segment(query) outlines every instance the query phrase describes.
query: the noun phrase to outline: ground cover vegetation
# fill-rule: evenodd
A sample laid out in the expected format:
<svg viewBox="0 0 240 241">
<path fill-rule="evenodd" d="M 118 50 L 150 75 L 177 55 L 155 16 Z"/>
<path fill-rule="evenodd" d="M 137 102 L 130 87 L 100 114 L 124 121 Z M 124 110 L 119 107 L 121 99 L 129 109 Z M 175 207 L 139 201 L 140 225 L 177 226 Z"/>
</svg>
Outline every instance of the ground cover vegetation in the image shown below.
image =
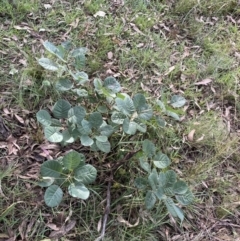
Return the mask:
<svg viewBox="0 0 240 241">
<path fill-rule="evenodd" d="M 239 79 L 240 33 L 239 2 L 226 0 L 132 1 L 114 1 L 96 0 L 68 1 L 2 0 L 0 4 L 0 54 L 1 58 L 0 107 L 0 240 L 187 240 L 240 240 L 239 159 L 239 113 L 240 109 L 239 100 L 240 88 Z"/>
</svg>

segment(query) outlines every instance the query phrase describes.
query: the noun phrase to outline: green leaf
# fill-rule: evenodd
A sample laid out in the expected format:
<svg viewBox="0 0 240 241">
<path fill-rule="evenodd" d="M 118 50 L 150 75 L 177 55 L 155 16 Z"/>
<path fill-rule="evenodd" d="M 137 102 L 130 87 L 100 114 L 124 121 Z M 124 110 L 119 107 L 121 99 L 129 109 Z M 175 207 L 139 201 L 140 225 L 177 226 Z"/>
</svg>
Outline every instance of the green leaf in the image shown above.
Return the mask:
<svg viewBox="0 0 240 241">
<path fill-rule="evenodd" d="M 78 167 L 80 165 L 84 165 L 85 161 L 85 156 L 82 154 L 75 151 L 72 151 L 68 153 L 63 157 L 62 161 L 64 166 L 64 167 L 71 171 Z"/>
<path fill-rule="evenodd" d="M 167 208 L 169 213 L 174 217 L 178 217 L 182 222 L 184 219 L 184 215 L 181 209 L 175 205 L 175 204 L 172 199 L 168 197 L 168 198 L 164 200 L 164 202 Z"/>
<path fill-rule="evenodd" d="M 38 183 L 39 186 L 42 187 L 47 187 L 51 185 L 52 185 L 55 180 L 55 178 L 51 177 L 42 177 L 40 181 Z"/>
<path fill-rule="evenodd" d="M 105 125 L 101 125 L 99 129 L 100 134 L 107 137 L 112 136 L 110 135 L 114 132 L 114 128 L 110 125 L 106 124 Z"/>
<path fill-rule="evenodd" d="M 177 113 L 167 110 L 166 110 L 165 114 L 168 116 L 173 117 L 171 118 L 175 118 L 174 119 L 179 121 L 180 119 L 179 115 Z"/>
<path fill-rule="evenodd" d="M 147 209 L 151 209 L 153 208 L 155 204 L 157 199 L 156 198 L 156 197 L 152 191 L 148 191 L 145 198 L 145 205 Z"/>
<path fill-rule="evenodd" d="M 151 187 L 154 191 L 156 191 L 158 183 L 158 175 L 156 171 L 156 169 L 153 169 L 149 176 L 148 177 L 148 181 Z"/>
<path fill-rule="evenodd" d="M 78 181 L 80 183 L 82 183 L 86 185 L 94 182 L 96 178 L 97 174 L 97 171 L 92 165 L 88 164 L 83 166 L 82 166 L 76 169 L 75 173 L 74 174 L 74 179 Z"/>
<path fill-rule="evenodd" d="M 145 178 L 139 177 L 137 177 L 134 181 L 134 185 L 139 189 L 143 190 L 144 189 L 148 186 L 148 182 Z"/>
<path fill-rule="evenodd" d="M 80 140 L 82 145 L 85 146 L 90 146 L 94 143 L 93 139 L 86 135 L 82 135 L 81 137 L 80 135 Z"/>
<path fill-rule="evenodd" d="M 176 179 L 176 174 L 173 170 L 169 170 L 165 172 L 166 180 L 166 182 L 165 186 L 172 187 L 173 187 L 174 183 L 175 185 Z"/>
<path fill-rule="evenodd" d="M 61 164 L 57 161 L 53 160 L 50 160 L 46 161 L 41 165 L 40 170 L 41 176 L 46 177 L 59 178 L 62 173 L 62 168 Z"/>
<path fill-rule="evenodd" d="M 88 75 L 84 72 L 77 72 L 74 74 L 75 73 L 71 73 L 72 77 L 73 77 L 77 84 L 78 85 L 83 85 L 87 82 L 89 81 Z"/>
<path fill-rule="evenodd" d="M 147 120 L 151 119 L 152 115 L 153 117 L 153 112 L 150 106 L 149 105 L 145 105 L 145 106 L 139 108 L 137 112 L 138 112 L 138 118 L 145 120 Z"/>
<path fill-rule="evenodd" d="M 95 128 L 99 128 L 102 124 L 103 123 L 103 119 L 101 113 L 97 112 L 94 112 L 90 114 L 89 118 L 89 122 L 91 126 Z"/>
<path fill-rule="evenodd" d="M 61 99 L 57 101 L 54 106 L 52 111 L 55 118 L 61 119 L 63 118 L 67 118 L 68 116 L 68 111 L 70 110 L 71 106 L 69 102 L 62 99 Z"/>
<path fill-rule="evenodd" d="M 70 130 L 65 129 L 67 130 L 65 130 L 62 132 L 63 140 L 62 139 L 63 144 L 72 143 L 76 140 L 75 139 L 71 134 L 69 131 Z"/>
<path fill-rule="evenodd" d="M 147 130 L 147 126 L 143 123 L 142 122 L 140 119 L 136 118 L 132 121 L 135 123 L 136 123 L 137 130 L 138 130 L 143 133 L 145 133 Z"/>
<path fill-rule="evenodd" d="M 159 107 L 160 107 L 163 112 L 167 111 L 166 110 L 165 105 L 162 101 L 158 100 L 156 102 Z"/>
<path fill-rule="evenodd" d="M 88 95 L 88 94 L 87 90 L 83 89 L 72 89 L 72 91 L 78 95 L 80 97 L 87 97 Z"/>
<path fill-rule="evenodd" d="M 59 67 L 56 63 L 51 60 L 47 58 L 40 58 L 39 60 L 38 58 L 38 63 L 45 69 L 52 71 L 56 71 L 60 68 Z"/>
<path fill-rule="evenodd" d="M 73 183 L 68 187 L 68 191 L 69 193 L 72 197 L 79 198 L 85 200 L 89 197 L 90 193 L 88 189 L 82 184 L 77 184 L 77 185 Z"/>
<path fill-rule="evenodd" d="M 140 157 L 139 159 L 139 163 L 142 169 L 148 172 L 149 174 L 151 172 L 151 168 L 149 163 L 147 162 L 147 158 L 143 157 Z"/>
<path fill-rule="evenodd" d="M 133 135 L 136 133 L 137 129 L 137 125 L 136 123 L 129 120 L 129 118 L 125 118 L 124 122 L 123 123 L 123 130 L 126 134 Z"/>
<path fill-rule="evenodd" d="M 81 47 L 79 48 L 73 49 L 70 54 L 72 57 L 75 57 L 79 55 L 85 55 L 87 53 L 88 49 L 85 47 Z"/>
<path fill-rule="evenodd" d="M 100 105 L 102 106 L 98 106 L 97 109 L 100 113 L 108 113 L 109 110 L 108 110 L 107 106 Z"/>
<path fill-rule="evenodd" d="M 48 41 L 45 41 L 43 44 L 46 50 L 47 50 L 51 53 L 58 57 L 61 60 L 65 62 L 67 62 L 64 59 L 64 53 L 63 49 L 60 48 L 55 46 L 55 45 Z"/>
<path fill-rule="evenodd" d="M 68 79 L 61 79 L 57 81 L 55 85 L 56 89 L 60 91 L 65 91 L 70 90 L 73 86 L 72 82 Z"/>
<path fill-rule="evenodd" d="M 183 97 L 178 95 L 173 95 L 171 99 L 171 105 L 175 108 L 179 108 L 185 105 L 186 101 L 187 100 Z"/>
<path fill-rule="evenodd" d="M 103 88 L 104 87 L 108 90 L 113 93 L 118 93 L 121 89 L 121 87 L 118 81 L 113 77 L 108 77 L 104 80 L 103 84 Z"/>
<path fill-rule="evenodd" d="M 44 197 L 45 202 L 47 206 L 51 207 L 55 207 L 59 205 L 61 201 L 63 196 L 63 192 L 61 188 L 60 187 L 56 185 L 51 185 L 53 186 L 48 187 L 46 190 Z"/>
<path fill-rule="evenodd" d="M 158 180 L 161 187 L 162 187 L 166 185 L 166 174 L 164 172 L 160 172 L 159 175 Z"/>
<path fill-rule="evenodd" d="M 50 141 L 51 142 L 55 143 L 59 143 L 63 140 L 63 136 L 62 133 L 58 132 L 62 129 L 58 127 L 47 126 L 44 128 L 44 132 L 46 139 Z"/>
<path fill-rule="evenodd" d="M 147 139 L 146 138 L 143 142 L 143 152 L 144 152 L 146 156 L 150 158 L 154 156 L 156 151 L 156 147 L 155 147 L 154 143 Z"/>
<path fill-rule="evenodd" d="M 141 109 L 141 108 L 145 106 L 146 102 L 146 100 L 143 94 L 137 93 L 133 98 L 133 102 L 135 107 L 137 111 Z"/>
<path fill-rule="evenodd" d="M 135 112 L 135 109 L 133 101 L 130 97 L 130 96 L 126 94 L 121 94 L 124 95 L 124 99 L 117 97 L 115 100 L 116 105 L 119 111 L 126 115 L 130 116 L 131 115 Z"/>
<path fill-rule="evenodd" d="M 82 107 L 80 106 L 76 106 L 72 108 L 68 111 L 68 121 L 74 124 L 78 124 L 79 122 L 79 125 L 84 118 L 86 114 L 86 110 Z"/>
<path fill-rule="evenodd" d="M 153 158 L 153 162 L 156 167 L 161 168 L 162 168 L 162 169 L 167 167 L 169 166 L 171 162 L 167 155 L 164 154 L 160 152 L 158 152 Z"/>
<path fill-rule="evenodd" d="M 112 122 L 118 124 L 123 124 L 124 121 L 126 117 L 126 115 L 120 112 L 113 111 L 115 112 L 112 113 L 111 120 Z"/>
<path fill-rule="evenodd" d="M 166 197 L 164 193 L 164 191 L 162 187 L 158 187 L 156 191 L 154 192 L 158 199 L 161 200 L 165 199 Z"/>
<path fill-rule="evenodd" d="M 164 119 L 159 116 L 155 116 L 156 121 L 160 127 L 165 127 L 166 125 L 166 123 Z"/>
<path fill-rule="evenodd" d="M 194 200 L 194 196 L 190 190 L 188 188 L 187 192 L 182 195 L 176 195 L 176 198 L 180 204 L 184 205 L 188 205 L 192 203 Z"/>
<path fill-rule="evenodd" d="M 92 132 L 90 123 L 86 120 L 84 118 L 81 122 L 81 125 L 78 124 L 77 127 L 78 127 L 78 131 L 79 131 L 81 135 L 88 135 Z"/>
<path fill-rule="evenodd" d="M 188 187 L 186 183 L 183 181 L 178 181 L 174 183 L 173 190 L 176 194 L 183 194 L 187 192 L 188 191 Z"/>
<path fill-rule="evenodd" d="M 102 136 L 95 136 L 96 140 L 100 142 L 104 142 L 108 141 L 108 140 L 107 136 L 100 135 Z"/>
<path fill-rule="evenodd" d="M 36 117 L 37 117 L 37 121 L 43 125 L 44 126 L 50 126 L 51 124 L 52 123 L 50 114 L 45 110 L 41 110 L 37 112 Z"/>
<path fill-rule="evenodd" d="M 103 152 L 108 153 L 111 151 L 111 146 L 109 141 L 103 142 L 99 142 L 101 141 L 96 140 L 96 144 L 99 149 Z"/>
<path fill-rule="evenodd" d="M 100 95 L 102 93 L 101 90 L 103 88 L 103 84 L 101 80 L 102 79 L 96 78 L 95 78 L 93 82 L 94 84 L 95 90 L 99 92 Z"/>
</svg>

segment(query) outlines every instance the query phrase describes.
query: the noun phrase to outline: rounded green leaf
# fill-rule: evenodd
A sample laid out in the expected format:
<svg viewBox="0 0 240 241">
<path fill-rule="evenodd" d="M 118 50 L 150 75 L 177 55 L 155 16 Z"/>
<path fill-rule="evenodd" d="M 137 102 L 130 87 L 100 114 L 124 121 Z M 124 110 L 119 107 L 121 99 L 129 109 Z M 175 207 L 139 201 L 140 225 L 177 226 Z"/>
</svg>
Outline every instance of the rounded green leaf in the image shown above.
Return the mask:
<svg viewBox="0 0 240 241">
<path fill-rule="evenodd" d="M 44 197 L 45 202 L 47 206 L 51 207 L 55 207 L 59 205 L 61 201 L 63 196 L 63 192 L 61 188 L 60 187 L 56 185 L 51 185 L 53 186 L 48 187 L 46 190 Z"/>
<path fill-rule="evenodd" d="M 68 121 L 74 124 L 81 123 L 81 122 L 84 118 L 86 114 L 86 110 L 82 107 L 80 106 L 76 106 L 72 108 L 68 111 Z"/>
<path fill-rule="evenodd" d="M 174 118 L 174 119 L 179 121 L 180 119 L 179 115 L 177 113 L 167 110 L 165 112 L 166 115 L 171 117 Z"/>
<path fill-rule="evenodd" d="M 68 116 L 68 111 L 70 110 L 71 106 L 69 102 L 62 99 L 61 99 L 57 101 L 54 106 L 52 111 L 55 118 L 61 119 L 63 118 L 67 118 Z"/>
<path fill-rule="evenodd" d="M 55 85 L 56 89 L 60 91 L 65 91 L 70 90 L 73 86 L 72 82 L 68 79 L 61 79 L 57 81 Z"/>
<path fill-rule="evenodd" d="M 169 166 L 171 162 L 167 155 L 164 154 L 160 152 L 158 152 L 153 158 L 153 162 L 156 167 L 161 168 L 162 168 L 162 169 L 167 167 Z"/>
<path fill-rule="evenodd" d="M 121 87 L 118 81 L 113 77 L 108 77 L 104 80 L 103 84 L 103 88 L 104 87 L 108 90 L 114 93 L 118 93 L 121 89 Z"/>
<path fill-rule="evenodd" d="M 102 136 L 95 136 L 96 140 L 98 140 L 100 142 L 106 142 L 108 140 L 107 136 L 100 135 Z"/>
<path fill-rule="evenodd" d="M 88 83 L 89 79 L 87 73 L 83 72 L 77 72 L 77 73 L 73 75 L 74 80 L 76 81 L 77 85 L 84 85 L 87 81 Z"/>
<path fill-rule="evenodd" d="M 155 147 L 154 143 L 147 139 L 146 138 L 143 142 L 143 152 L 144 152 L 146 156 L 150 158 L 154 156 L 156 151 L 156 147 Z"/>
<path fill-rule="evenodd" d="M 109 141 L 103 142 L 99 142 L 101 141 L 96 140 L 96 144 L 99 149 L 103 152 L 108 153 L 111 151 L 111 146 Z"/>
<path fill-rule="evenodd" d="M 53 160 L 49 160 L 49 161 L 44 162 L 41 166 L 40 170 L 41 176 L 46 177 L 59 178 L 62 173 L 62 165 L 57 161 Z"/>
<path fill-rule="evenodd" d="M 89 118 L 89 122 L 91 126 L 95 128 L 99 128 L 102 124 L 103 123 L 103 119 L 101 113 L 97 112 L 94 112 L 90 114 Z"/>
<path fill-rule="evenodd" d="M 55 46 L 55 45 L 48 41 L 45 41 L 43 44 L 46 49 L 47 50 L 51 53 L 58 57 L 60 59 L 65 62 L 64 58 L 63 60 L 64 54 L 64 52 L 60 50 L 63 50 L 59 48 Z"/>
<path fill-rule="evenodd" d="M 175 182 L 175 183 L 173 187 L 173 191 L 177 194 L 183 194 L 187 192 L 188 191 L 188 187 L 186 183 L 183 181 L 179 181 Z"/>
<path fill-rule="evenodd" d="M 186 99 L 183 97 L 179 95 L 173 95 L 171 99 L 171 104 L 174 108 L 178 108 L 184 106 L 186 102 Z"/>
<path fill-rule="evenodd" d="M 152 190 L 156 191 L 158 184 L 158 175 L 156 171 L 156 169 L 153 169 L 149 176 L 148 175 L 148 180 L 150 187 L 151 185 Z"/>
<path fill-rule="evenodd" d="M 131 121 L 127 118 L 126 117 L 123 123 L 123 130 L 126 134 L 133 135 L 136 133 L 137 129 L 137 124 L 135 122 Z"/>
<path fill-rule="evenodd" d="M 173 187 L 173 186 L 176 181 L 176 174 L 173 170 L 169 170 L 165 172 L 166 182 L 166 184 L 165 185 L 169 187 Z"/>
<path fill-rule="evenodd" d="M 39 60 L 38 58 L 38 63 L 44 68 L 51 71 L 56 71 L 60 68 L 59 67 L 56 63 L 51 60 L 47 58 L 40 58 Z"/>
<path fill-rule="evenodd" d="M 47 187 L 51 185 L 52 185 L 55 180 L 55 178 L 51 177 L 42 177 L 40 181 L 38 183 L 39 186 L 42 187 Z"/>
<path fill-rule="evenodd" d="M 69 129 L 68 131 L 67 129 L 63 131 L 62 134 L 63 138 L 62 142 L 66 144 L 67 143 L 72 143 L 76 140 L 75 139 L 69 131 Z"/>
<path fill-rule="evenodd" d="M 146 100 L 143 94 L 137 93 L 133 98 L 133 102 L 135 107 L 137 111 L 143 107 L 145 106 L 146 102 Z"/>
<path fill-rule="evenodd" d="M 90 146 L 94 143 L 93 139 L 86 135 L 82 135 L 81 137 L 80 135 L 80 140 L 82 145 L 85 146 Z"/>
<path fill-rule="evenodd" d="M 155 204 L 157 199 L 156 198 L 155 194 L 151 191 L 148 191 L 145 198 L 145 205 L 147 209 L 151 209 L 153 208 Z"/>
<path fill-rule="evenodd" d="M 145 120 L 147 120 L 151 119 L 152 115 L 153 117 L 153 112 L 151 107 L 149 105 L 145 105 L 145 106 L 139 108 L 137 112 L 138 114 L 138 118 Z"/>
<path fill-rule="evenodd" d="M 134 184 L 137 188 L 142 190 L 146 188 L 148 186 L 148 182 L 145 178 L 139 177 L 134 180 Z"/>
<path fill-rule="evenodd" d="M 136 123 L 137 130 L 138 130 L 143 133 L 145 133 L 147 131 L 147 127 L 146 124 L 142 123 L 142 121 L 138 118 L 136 118 L 132 121 L 134 121 L 134 123 Z"/>
<path fill-rule="evenodd" d="M 82 184 L 81 186 L 80 184 L 76 185 L 73 183 L 68 187 L 68 191 L 69 193 L 72 197 L 79 198 L 85 200 L 89 197 L 90 193 L 89 190 Z"/>
<path fill-rule="evenodd" d="M 164 119 L 159 116 L 155 116 L 156 121 L 159 126 L 161 127 L 165 127 L 166 125 L 166 123 Z"/>
<path fill-rule="evenodd" d="M 108 113 L 109 109 L 105 106 L 101 105 L 102 106 L 98 106 L 97 109 L 100 113 Z"/>
<path fill-rule="evenodd" d="M 156 191 L 155 190 L 155 194 L 159 200 L 162 200 L 166 198 L 165 193 L 164 195 L 164 191 L 162 187 L 158 187 Z"/>
<path fill-rule="evenodd" d="M 192 203 L 194 200 L 194 196 L 190 190 L 188 188 L 187 192 L 182 195 L 176 195 L 176 198 L 180 204 L 184 205 L 188 205 Z"/>
<path fill-rule="evenodd" d="M 149 163 L 147 162 L 147 158 L 143 157 L 140 157 L 139 159 L 139 163 L 142 169 L 148 172 L 149 174 L 151 171 L 151 167 Z"/>
<path fill-rule="evenodd" d="M 88 135 L 92 132 L 90 123 L 86 120 L 84 118 L 81 122 L 81 125 L 77 125 L 78 131 L 79 131 L 81 135 Z"/>
<path fill-rule="evenodd" d="M 111 120 L 112 122 L 116 124 L 123 124 L 124 121 L 126 117 L 126 115 L 120 112 L 113 111 L 115 112 L 112 113 Z"/>
<path fill-rule="evenodd" d="M 87 90 L 83 89 L 72 89 L 72 91 L 78 95 L 80 97 L 87 97 L 88 95 L 88 94 Z"/>
<path fill-rule="evenodd" d="M 36 115 L 38 122 L 42 124 L 44 126 L 50 126 L 51 124 L 52 123 L 50 114 L 45 110 L 41 110 L 39 111 L 38 111 Z"/>
<path fill-rule="evenodd" d="M 58 127 L 46 126 L 44 129 L 44 133 L 47 140 L 49 140 L 49 141 L 54 143 L 58 143 L 62 141 L 63 141 L 63 137 L 62 133 L 58 132 L 62 129 Z"/>
<path fill-rule="evenodd" d="M 72 151 L 68 153 L 63 157 L 62 161 L 64 166 L 64 167 L 68 169 L 69 170 L 73 170 L 79 166 L 80 165 L 84 165 L 85 161 L 85 156 L 81 153 L 76 152 L 78 151 Z"/>
<path fill-rule="evenodd" d="M 104 125 L 101 125 L 99 129 L 100 134 L 103 136 L 109 137 L 114 131 L 114 128 L 110 125 L 106 125 L 108 124 Z"/>
<path fill-rule="evenodd" d="M 120 98 L 119 97 L 115 99 L 115 102 L 117 107 L 119 111 L 126 115 L 131 115 L 136 111 L 135 108 L 133 101 L 130 96 L 126 94 L 122 94 L 124 97 L 124 99 Z"/>
<path fill-rule="evenodd" d="M 174 217 L 178 217 L 182 222 L 184 218 L 184 215 L 181 209 L 175 205 L 175 204 L 172 199 L 168 197 L 167 199 L 164 199 L 164 202 L 167 208 L 169 213 Z"/>
<path fill-rule="evenodd" d="M 76 180 L 80 183 L 87 184 L 89 184 L 95 181 L 97 174 L 97 170 L 92 165 L 89 164 L 82 166 L 76 169 L 74 176 L 75 180 Z"/>
</svg>

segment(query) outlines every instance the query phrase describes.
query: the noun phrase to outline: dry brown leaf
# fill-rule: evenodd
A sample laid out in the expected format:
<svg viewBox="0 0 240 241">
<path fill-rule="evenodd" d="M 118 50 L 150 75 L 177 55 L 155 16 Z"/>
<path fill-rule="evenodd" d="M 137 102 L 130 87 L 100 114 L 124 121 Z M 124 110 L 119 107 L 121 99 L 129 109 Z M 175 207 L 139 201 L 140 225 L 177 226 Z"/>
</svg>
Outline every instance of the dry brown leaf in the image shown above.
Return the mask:
<svg viewBox="0 0 240 241">
<path fill-rule="evenodd" d="M 191 140 L 191 143 L 194 139 L 195 129 L 194 129 L 190 131 L 187 137 L 190 142 Z"/>
<path fill-rule="evenodd" d="M 23 118 L 22 118 L 16 114 L 14 114 L 15 118 L 22 124 L 24 124 L 24 122 Z"/>
<path fill-rule="evenodd" d="M 213 80 L 209 78 L 205 78 L 207 79 L 203 79 L 202 81 L 194 83 L 196 84 L 194 85 L 207 85 L 207 84 L 212 82 Z"/>
<path fill-rule="evenodd" d="M 102 225 L 102 218 L 100 218 L 98 222 L 97 229 L 98 232 L 100 232 Z"/>
<path fill-rule="evenodd" d="M 46 226 L 55 231 L 57 231 L 61 228 L 56 226 L 58 225 L 52 223 L 48 223 L 47 225 L 46 223 Z"/>
<path fill-rule="evenodd" d="M 139 224 L 139 217 L 137 220 L 135 223 L 136 224 L 130 224 L 127 220 L 123 219 L 123 217 L 122 216 L 118 216 L 117 219 L 120 223 L 124 223 L 126 226 L 130 228 L 135 227 Z"/>
</svg>

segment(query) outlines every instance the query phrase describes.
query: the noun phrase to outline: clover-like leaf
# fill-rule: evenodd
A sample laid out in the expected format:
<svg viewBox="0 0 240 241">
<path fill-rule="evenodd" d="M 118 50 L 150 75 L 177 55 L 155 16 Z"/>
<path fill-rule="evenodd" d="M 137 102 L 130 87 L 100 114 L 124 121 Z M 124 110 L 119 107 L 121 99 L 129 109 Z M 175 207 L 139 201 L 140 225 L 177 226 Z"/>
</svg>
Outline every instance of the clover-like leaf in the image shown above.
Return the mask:
<svg viewBox="0 0 240 241">
<path fill-rule="evenodd" d="M 142 190 L 146 188 L 148 185 L 148 180 L 144 178 L 140 177 L 138 177 L 134 180 L 134 184 L 138 189 L 142 189 Z"/>
<path fill-rule="evenodd" d="M 111 150 L 111 145 L 109 141 L 101 142 L 97 140 L 96 141 L 96 145 L 102 152 L 109 153 Z"/>
<path fill-rule="evenodd" d="M 82 184 L 77 184 L 73 183 L 69 185 L 68 190 L 69 194 L 73 197 L 82 199 L 84 200 L 88 199 L 88 198 L 90 194 L 89 190 Z"/>
<path fill-rule="evenodd" d="M 145 197 L 145 205 L 147 209 L 151 209 L 153 208 L 155 204 L 157 199 L 156 198 L 155 194 L 151 191 L 148 191 Z"/>
<path fill-rule="evenodd" d="M 40 58 L 39 60 L 38 58 L 38 63 L 45 69 L 52 71 L 56 71 L 59 70 L 59 65 L 54 62 L 51 60 L 47 58 Z"/>
<path fill-rule="evenodd" d="M 76 169 L 74 173 L 74 179 L 80 183 L 87 184 L 89 184 L 95 181 L 97 174 L 97 170 L 92 165 L 88 164 L 83 166 L 82 166 Z"/>
<path fill-rule="evenodd" d="M 107 77 L 104 81 L 103 83 L 103 87 L 112 92 L 113 93 L 118 93 L 121 89 L 121 87 L 118 81 L 113 77 Z"/>
<path fill-rule="evenodd" d="M 176 195 L 176 198 L 180 204 L 184 205 L 188 205 L 192 203 L 194 200 L 194 196 L 190 190 L 188 188 L 187 192 L 183 193 L 185 194 L 180 195 Z"/>
<path fill-rule="evenodd" d="M 73 170 L 79 166 L 82 165 L 80 166 L 84 165 L 85 161 L 85 156 L 81 153 L 76 152 L 78 151 L 72 151 L 68 153 L 63 157 L 62 162 L 65 168 L 67 168 L 67 169 L 72 171 Z"/>
<path fill-rule="evenodd" d="M 55 118 L 61 119 L 62 118 L 67 118 L 68 116 L 68 111 L 70 110 L 71 106 L 69 102 L 65 100 L 61 99 L 57 101 L 54 106 L 52 111 Z"/>
<path fill-rule="evenodd" d="M 164 202 L 167 208 L 169 213 L 174 217 L 178 217 L 182 222 L 184 219 L 184 215 L 181 209 L 175 205 L 175 204 L 172 199 L 168 197 L 168 198 L 164 200 Z"/>
<path fill-rule="evenodd" d="M 61 60 L 65 62 L 67 62 L 64 59 L 64 52 L 62 48 L 58 47 L 57 47 L 52 43 L 48 41 L 45 41 L 43 44 L 43 45 L 47 51 L 48 50 L 51 53 L 58 57 Z"/>
<path fill-rule="evenodd" d="M 54 160 L 49 160 L 47 161 L 46 161 L 41 165 L 40 172 L 43 177 L 46 177 L 59 178 L 62 173 L 62 166 L 58 161 Z"/>
<path fill-rule="evenodd" d="M 180 181 L 175 182 L 173 186 L 173 191 L 177 194 L 183 194 L 187 192 L 188 191 L 188 187 L 186 183 L 184 181 L 178 180 Z"/>
<path fill-rule="evenodd" d="M 56 185 L 51 185 L 53 186 L 48 187 L 45 192 L 44 197 L 45 202 L 47 206 L 51 207 L 55 207 L 59 205 L 61 201 L 63 196 L 63 192 L 61 188 L 60 187 Z"/>
<path fill-rule="evenodd" d="M 90 114 L 89 118 L 89 122 L 91 126 L 95 128 L 99 128 L 102 124 L 103 123 L 103 119 L 101 113 L 97 112 L 94 112 Z"/>
<path fill-rule="evenodd" d="M 46 139 L 50 141 L 51 142 L 55 143 L 59 143 L 63 141 L 63 136 L 61 132 L 60 133 L 61 128 L 59 127 L 47 126 L 44 128 L 44 132 Z"/>
<path fill-rule="evenodd" d="M 84 85 L 87 81 L 88 83 L 89 79 L 87 73 L 83 72 L 78 72 L 74 73 L 71 73 L 71 74 L 73 77 L 77 84 L 78 85 Z"/>
<path fill-rule="evenodd" d="M 126 115 L 130 116 L 131 115 L 135 112 L 135 109 L 133 101 L 130 96 L 126 94 L 122 94 L 124 97 L 124 99 L 117 97 L 115 100 L 116 105 L 119 111 Z"/>
<path fill-rule="evenodd" d="M 162 169 L 167 167 L 169 166 L 171 162 L 167 155 L 164 154 L 160 152 L 158 152 L 153 158 L 153 162 L 156 167 L 161 168 L 162 168 Z"/>
<path fill-rule="evenodd" d="M 124 122 L 123 123 L 123 130 L 126 134 L 133 135 L 136 133 L 137 129 L 137 124 L 134 122 L 129 120 L 129 118 L 125 118 Z"/>
<path fill-rule="evenodd" d="M 86 110 L 82 107 L 80 106 L 76 106 L 74 107 L 70 109 L 69 108 L 68 115 L 68 121 L 74 124 L 81 123 L 81 122 L 84 118 L 86 114 Z"/>
<path fill-rule="evenodd" d="M 94 143 L 93 139 L 86 135 L 82 135 L 81 137 L 80 135 L 80 140 L 82 145 L 85 146 L 90 146 Z"/>
<path fill-rule="evenodd" d="M 146 156 L 150 158 L 154 156 L 156 151 L 156 147 L 155 147 L 154 143 L 147 139 L 146 138 L 143 142 L 143 152 L 144 152 Z"/>
<path fill-rule="evenodd" d="M 44 126 L 50 126 L 52 122 L 50 114 L 45 110 L 42 110 L 38 111 L 36 115 L 38 122 L 42 124 Z"/>
<path fill-rule="evenodd" d="M 143 94 L 137 93 L 139 94 L 136 94 L 133 98 L 133 102 L 135 107 L 137 111 L 139 110 L 146 105 L 146 100 Z"/>
<path fill-rule="evenodd" d="M 140 157 L 139 159 L 139 163 L 142 169 L 148 172 L 149 174 L 151 171 L 151 167 L 149 163 L 147 162 L 147 158 L 145 157 Z"/>
<path fill-rule="evenodd" d="M 126 115 L 120 112 L 115 111 L 112 113 L 111 120 L 112 122 L 118 124 L 123 124 L 124 121 L 126 117 Z"/>
<path fill-rule="evenodd" d="M 68 79 L 62 78 L 63 79 L 59 79 L 56 83 L 55 86 L 57 90 L 61 91 L 65 91 L 70 90 L 73 86 L 72 82 Z"/>
<path fill-rule="evenodd" d="M 184 106 L 186 102 L 186 99 L 183 97 L 179 95 L 173 95 L 171 99 L 171 104 L 174 108 L 178 108 Z"/>
</svg>

